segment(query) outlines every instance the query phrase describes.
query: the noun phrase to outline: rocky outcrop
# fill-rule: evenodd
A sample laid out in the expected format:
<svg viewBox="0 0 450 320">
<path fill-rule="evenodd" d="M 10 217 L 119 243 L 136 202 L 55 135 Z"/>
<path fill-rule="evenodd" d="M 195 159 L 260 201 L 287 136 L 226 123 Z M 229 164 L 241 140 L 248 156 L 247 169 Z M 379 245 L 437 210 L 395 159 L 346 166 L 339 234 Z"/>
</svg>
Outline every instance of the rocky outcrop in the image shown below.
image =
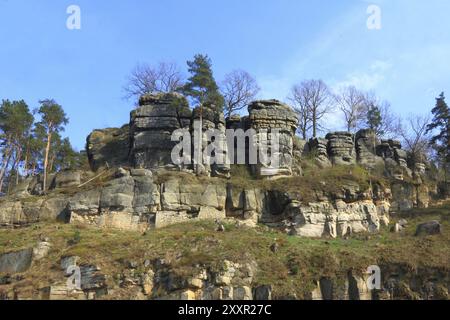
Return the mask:
<svg viewBox="0 0 450 320">
<path fill-rule="evenodd" d="M 93 171 L 95 171 L 108 165 L 109 167 L 124 166 L 128 164 L 130 144 L 129 143 L 129 126 L 126 125 L 120 128 L 111 128 L 93 131 L 87 138 L 86 148 L 90 166 Z"/>
<path fill-rule="evenodd" d="M 310 283 L 303 283 L 308 288 L 302 295 L 274 292 L 279 284 L 263 284 L 256 278 L 261 269 L 257 262 L 251 259 L 245 259 L 238 262 L 225 259 L 212 264 L 197 265 L 180 273 L 172 259 L 159 259 L 140 261 L 118 261 L 124 266 L 116 273 L 110 274 L 91 264 L 79 263 L 79 257 L 62 257 L 60 270 L 63 281 L 59 278 L 40 290 L 22 290 L 21 286 L 14 287 L 15 278 L 11 276 L 0 277 L 0 299 L 80 300 L 121 299 L 125 298 L 133 300 L 218 300 L 222 301 L 241 300 L 303 299 L 308 300 L 446 300 L 450 298 L 448 290 L 449 276 L 447 271 L 434 268 L 419 268 L 412 273 L 405 264 L 380 264 L 379 269 L 381 277 L 379 282 L 369 278 L 367 271 L 353 268 L 331 275 L 315 276 Z M 79 282 L 74 281 L 78 276 Z"/>
<path fill-rule="evenodd" d="M 163 261 L 157 261 L 154 266 L 155 271 L 150 272 L 153 276 L 153 288 L 151 296 L 158 292 L 166 292 L 167 294 L 156 298 L 164 300 L 253 300 L 253 289 L 252 291 L 253 279 L 257 270 L 257 264 L 252 261 L 247 263 L 224 260 L 222 264 L 216 269 L 202 269 L 196 270 L 190 277 L 184 277 L 176 274 L 171 268 L 170 264 Z"/>
<path fill-rule="evenodd" d="M 142 168 L 151 169 L 173 165 L 171 154 L 176 142 L 171 139 L 173 131 L 184 128 L 189 129 L 191 118 L 191 112 L 186 98 L 178 94 L 173 93 L 169 94 L 143 95 L 139 102 L 139 107 L 131 113 L 130 127 L 131 141 L 131 146 L 130 150 L 131 158 L 131 164 L 136 168 Z"/>
<path fill-rule="evenodd" d="M 58 172 L 53 180 L 51 188 L 66 188 L 79 186 L 81 183 L 81 175 L 82 175 L 80 171 L 66 170 L 64 171 Z"/>
<path fill-rule="evenodd" d="M 287 105 L 275 100 L 264 100 L 252 102 L 248 107 L 250 127 L 256 131 L 257 136 L 256 141 L 258 150 L 270 150 L 272 158 L 276 157 L 279 161 L 275 165 L 267 159 L 259 159 L 258 164 L 254 166 L 254 170 L 257 176 L 265 176 L 292 175 L 293 149 L 293 140 L 298 124 L 298 118 L 292 109 Z M 274 142 L 276 135 L 272 135 L 278 129 L 278 150 L 276 150 Z"/>
<path fill-rule="evenodd" d="M 400 142 L 395 140 L 381 140 L 381 144 L 377 146 L 377 154 L 385 160 L 386 164 L 386 168 L 390 175 L 391 176 L 399 180 L 403 180 L 403 173 L 410 177 L 412 177 L 412 169 L 408 168 L 407 161 L 407 155 L 406 151 L 402 149 Z"/>
<path fill-rule="evenodd" d="M 379 215 L 377 204 L 370 200 L 351 203 L 345 203 L 342 199 L 333 203 L 327 202 L 311 203 L 305 206 L 295 202 L 290 203 L 288 207 L 288 216 L 292 222 L 290 232 L 291 234 L 303 237 L 313 237 L 318 238 L 326 236 L 334 238 L 364 232 L 374 232 L 380 230 L 381 224 L 385 225 L 389 222 L 388 217 Z"/>
<path fill-rule="evenodd" d="M 395 212 L 404 211 L 409 210 L 416 207 L 423 208 L 428 208 L 430 201 L 429 189 L 426 185 L 409 183 L 402 181 L 396 181 L 391 184 L 392 197 L 391 210 Z"/>
<path fill-rule="evenodd" d="M 0 226 L 19 226 L 34 223 L 45 220 L 57 221 L 67 221 L 67 213 L 66 208 L 69 201 L 68 197 L 61 195 L 57 196 L 50 196 L 47 198 L 32 197 L 19 200 L 5 200 L 0 203 Z"/>
<path fill-rule="evenodd" d="M 147 170 L 133 170 L 130 172 L 122 169 L 117 171 L 116 177 L 101 188 L 78 193 L 70 200 L 67 208 L 69 215 L 70 222 L 75 222 L 104 227 L 132 230 L 144 230 L 148 229 L 154 219 L 155 210 L 159 205 L 159 192 L 154 184 L 151 172 Z"/>
<path fill-rule="evenodd" d="M 309 151 L 314 157 L 316 161 L 320 168 L 324 168 L 332 166 L 332 164 L 328 156 L 328 150 L 327 148 L 328 144 L 328 140 L 320 138 L 314 138 L 309 141 Z"/>
<path fill-rule="evenodd" d="M 27 249 L 19 251 L 13 252 L 0 255 L 0 273 L 7 273 L 11 274 L 20 273 L 24 272 L 30 268 L 32 262 L 33 254 L 33 249 Z"/>
<path fill-rule="evenodd" d="M 226 143 L 226 131 L 225 120 L 223 114 L 216 111 L 213 106 L 204 105 L 195 108 L 192 115 L 191 134 L 191 140 L 194 144 L 194 148 L 189 155 L 196 173 L 209 176 L 229 177 L 230 168 L 230 164 L 225 161 L 228 151 L 228 147 Z M 214 152 L 208 152 L 208 148 L 211 148 L 212 143 L 218 146 L 220 141 L 221 148 L 217 148 Z M 213 158 L 217 159 L 216 162 Z"/>
<path fill-rule="evenodd" d="M 355 148 L 354 135 L 350 133 L 346 132 L 335 132 L 327 134 L 326 139 L 328 140 L 327 149 L 329 157 L 333 165 L 350 165 L 356 163 L 356 153 Z"/>
<path fill-rule="evenodd" d="M 378 167 L 384 166 L 384 162 L 383 158 L 378 156 L 376 152 L 376 149 L 380 142 L 376 135 L 374 131 L 369 129 L 358 131 L 355 138 L 356 142 L 356 146 L 357 160 L 360 165 L 369 169 L 374 169 Z"/>
<path fill-rule="evenodd" d="M 61 261 L 61 266 L 62 272 L 67 279 L 65 282 L 59 282 L 47 287 L 41 289 L 39 295 L 39 299 L 44 300 L 96 300 L 100 299 L 108 294 L 108 287 L 106 281 L 106 277 L 96 265 L 84 264 L 78 265 L 79 257 L 68 256 L 70 257 L 63 257 Z"/>
</svg>

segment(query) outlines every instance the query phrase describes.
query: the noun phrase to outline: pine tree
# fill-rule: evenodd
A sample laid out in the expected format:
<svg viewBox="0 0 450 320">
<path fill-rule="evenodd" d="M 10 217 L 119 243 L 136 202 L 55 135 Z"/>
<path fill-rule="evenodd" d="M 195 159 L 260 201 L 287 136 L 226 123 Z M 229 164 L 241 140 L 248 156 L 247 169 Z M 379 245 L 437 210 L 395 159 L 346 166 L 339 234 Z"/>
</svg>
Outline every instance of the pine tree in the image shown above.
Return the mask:
<svg viewBox="0 0 450 320">
<path fill-rule="evenodd" d="M 0 107 L 0 131 L 2 134 L 2 144 L 3 148 L 2 153 L 2 159 L 0 171 L 0 190 L 1 192 L 8 168 L 10 169 L 10 172 L 15 172 L 15 179 L 17 185 L 19 176 L 19 166 L 24 157 L 26 142 L 30 134 L 34 119 L 33 115 L 30 111 L 28 105 L 23 100 L 19 101 L 14 101 L 4 100 Z M 11 184 L 11 173 L 9 176 L 9 181 Z"/>
<path fill-rule="evenodd" d="M 188 70 L 191 76 L 181 90 L 185 95 L 190 97 L 196 103 L 209 106 L 218 112 L 223 112 L 224 102 L 224 98 L 220 93 L 219 88 L 214 78 L 212 70 L 212 66 L 210 58 L 206 55 L 196 54 L 193 61 L 188 61 L 187 64 L 189 68 Z"/>
<path fill-rule="evenodd" d="M 383 130 L 382 129 L 382 121 L 383 121 L 380 109 L 376 106 L 371 106 L 368 111 L 367 114 L 367 122 L 368 128 L 372 130 L 379 136 L 384 134 Z"/>
<path fill-rule="evenodd" d="M 39 112 L 41 116 L 42 120 L 37 124 L 41 126 L 45 129 L 46 135 L 46 147 L 45 152 L 43 170 L 44 168 L 43 190 L 46 191 L 47 182 L 47 178 L 49 167 L 49 159 L 50 151 L 52 143 L 52 137 L 59 132 L 64 130 L 64 125 L 68 124 L 68 119 L 62 107 L 53 100 L 48 99 L 40 101 L 41 105 Z"/>
<path fill-rule="evenodd" d="M 437 99 L 436 97 L 436 105 L 432 110 L 433 118 L 432 122 L 427 126 L 427 134 L 431 132 L 436 132 L 436 135 L 432 136 L 430 143 L 433 148 L 437 151 L 438 156 L 444 163 L 444 169 L 446 169 L 450 163 L 450 110 L 448 106 L 445 101 L 445 97 L 443 91 Z"/>
</svg>

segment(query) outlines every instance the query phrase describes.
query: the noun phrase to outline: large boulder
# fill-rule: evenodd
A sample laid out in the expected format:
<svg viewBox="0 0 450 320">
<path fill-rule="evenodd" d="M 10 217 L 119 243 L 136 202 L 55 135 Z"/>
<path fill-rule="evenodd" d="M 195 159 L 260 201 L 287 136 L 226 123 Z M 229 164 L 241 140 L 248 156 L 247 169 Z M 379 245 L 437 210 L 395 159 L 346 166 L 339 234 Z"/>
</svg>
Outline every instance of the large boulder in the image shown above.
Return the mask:
<svg viewBox="0 0 450 320">
<path fill-rule="evenodd" d="M 7 273 L 11 274 L 20 273 L 27 271 L 30 267 L 32 262 L 33 256 L 33 249 L 32 248 L 19 251 L 7 253 L 0 255 L 0 273 Z"/>
<path fill-rule="evenodd" d="M 415 236 L 428 235 L 433 235 L 440 234 L 441 232 L 441 223 L 440 225 L 439 221 L 431 221 L 429 222 L 423 223 L 417 226 Z"/>
<path fill-rule="evenodd" d="M 129 146 L 129 126 L 126 125 L 120 128 L 111 128 L 93 131 L 87 138 L 87 151 L 89 162 L 91 169 L 95 171 L 107 165 L 111 167 L 118 166 L 123 166 L 128 164 Z"/>
<path fill-rule="evenodd" d="M 75 171 L 65 170 L 67 171 L 62 171 L 56 174 L 55 179 L 54 177 L 52 188 L 66 188 L 79 186 L 81 182 L 81 172 L 79 171 Z"/>
</svg>

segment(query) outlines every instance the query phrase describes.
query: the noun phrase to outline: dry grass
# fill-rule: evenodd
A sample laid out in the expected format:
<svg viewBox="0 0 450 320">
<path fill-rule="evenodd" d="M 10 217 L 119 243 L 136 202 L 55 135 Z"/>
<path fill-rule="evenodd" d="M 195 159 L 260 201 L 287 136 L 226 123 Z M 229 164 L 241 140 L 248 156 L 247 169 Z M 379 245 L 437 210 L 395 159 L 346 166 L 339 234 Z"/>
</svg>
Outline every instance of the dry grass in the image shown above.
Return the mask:
<svg viewBox="0 0 450 320">
<path fill-rule="evenodd" d="M 101 267 L 103 272 L 113 277 L 124 269 L 123 261 L 136 261 L 141 265 L 145 259 L 163 258 L 171 262 L 175 272 L 182 275 L 192 273 L 193 269 L 203 265 L 215 268 L 225 259 L 241 262 L 256 260 L 260 271 L 256 277 L 256 284 L 273 284 L 275 295 L 280 296 L 296 291 L 298 297 L 305 297 L 312 289 L 313 281 L 325 276 L 335 277 L 346 272 L 350 269 L 362 270 L 373 264 L 393 264 L 405 266 L 406 270 L 416 270 L 420 268 L 436 268 L 448 272 L 450 268 L 450 237 L 449 212 L 450 204 L 440 208 L 416 210 L 394 217 L 393 221 L 406 217 L 410 223 L 406 231 L 399 234 L 390 233 L 387 228 L 367 239 L 367 235 L 356 235 L 348 240 L 340 239 L 309 239 L 293 237 L 262 227 L 248 229 L 228 224 L 224 233 L 215 232 L 215 223 L 207 221 L 180 224 L 149 232 L 145 236 L 138 233 L 112 230 L 101 230 L 73 225 L 55 224 L 40 224 L 22 229 L 0 231 L 0 253 L 12 251 L 33 246 L 42 234 L 50 237 L 53 246 L 49 256 L 32 267 L 24 276 L 24 280 L 18 283 L 23 287 L 44 287 L 60 278 L 59 262 L 62 256 L 79 255 L 83 262 L 96 264 Z M 414 236 L 416 224 L 433 219 L 439 219 L 443 225 L 442 235 L 418 238 Z M 275 241 L 279 244 L 279 250 L 274 254 L 269 248 Z M 79 238 L 74 244 L 69 245 L 74 238 Z"/>
</svg>

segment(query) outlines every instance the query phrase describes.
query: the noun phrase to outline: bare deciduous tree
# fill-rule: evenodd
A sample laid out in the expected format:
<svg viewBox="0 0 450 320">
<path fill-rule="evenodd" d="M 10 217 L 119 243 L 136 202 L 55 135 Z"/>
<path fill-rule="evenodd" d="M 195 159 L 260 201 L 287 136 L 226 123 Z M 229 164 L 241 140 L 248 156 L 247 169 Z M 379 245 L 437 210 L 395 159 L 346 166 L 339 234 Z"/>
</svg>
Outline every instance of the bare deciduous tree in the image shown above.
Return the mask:
<svg viewBox="0 0 450 320">
<path fill-rule="evenodd" d="M 331 94 L 327 85 L 321 80 L 309 80 L 294 86 L 291 91 L 291 96 L 288 98 L 294 103 L 294 108 L 298 115 L 300 123 L 299 124 L 300 130 L 305 140 L 307 132 L 311 129 L 312 131 L 312 137 L 316 137 L 319 130 L 322 128 L 321 121 L 323 117 L 332 111 Z"/>
<path fill-rule="evenodd" d="M 147 64 L 138 64 L 132 71 L 127 83 L 124 87 L 125 97 L 127 99 L 134 99 L 138 100 L 141 95 L 152 93 L 166 93 L 173 92 L 183 85 L 184 78 L 178 67 L 175 63 L 167 62 L 161 62 L 155 66 L 151 66 Z"/>
<path fill-rule="evenodd" d="M 225 99 L 225 116 L 230 117 L 233 113 L 242 109 L 250 103 L 256 96 L 260 90 L 260 88 L 257 83 L 255 79 L 247 72 L 242 70 L 235 70 L 225 76 L 225 78 L 221 86 L 221 92 Z"/>
<path fill-rule="evenodd" d="M 400 128 L 399 133 L 403 141 L 405 148 L 411 155 L 412 167 L 415 168 L 415 163 L 420 163 L 423 158 L 429 150 L 430 145 L 427 136 L 427 126 L 430 122 L 430 117 L 427 115 L 410 115 L 402 124 Z"/>
<path fill-rule="evenodd" d="M 344 116 L 345 123 L 348 133 L 356 129 L 361 122 L 365 119 L 367 110 L 365 103 L 365 97 L 364 93 L 360 91 L 353 86 L 349 86 L 341 89 L 338 93 L 334 95 L 334 100 L 339 109 L 341 110 Z"/>
<path fill-rule="evenodd" d="M 304 140 L 306 140 L 308 134 L 311 129 L 312 125 L 312 119 L 309 108 L 309 103 L 307 97 L 301 92 L 303 91 L 299 85 L 292 87 L 290 96 L 288 98 L 293 105 L 294 110 L 298 117 L 299 121 L 298 126 L 298 130 Z"/>
</svg>

